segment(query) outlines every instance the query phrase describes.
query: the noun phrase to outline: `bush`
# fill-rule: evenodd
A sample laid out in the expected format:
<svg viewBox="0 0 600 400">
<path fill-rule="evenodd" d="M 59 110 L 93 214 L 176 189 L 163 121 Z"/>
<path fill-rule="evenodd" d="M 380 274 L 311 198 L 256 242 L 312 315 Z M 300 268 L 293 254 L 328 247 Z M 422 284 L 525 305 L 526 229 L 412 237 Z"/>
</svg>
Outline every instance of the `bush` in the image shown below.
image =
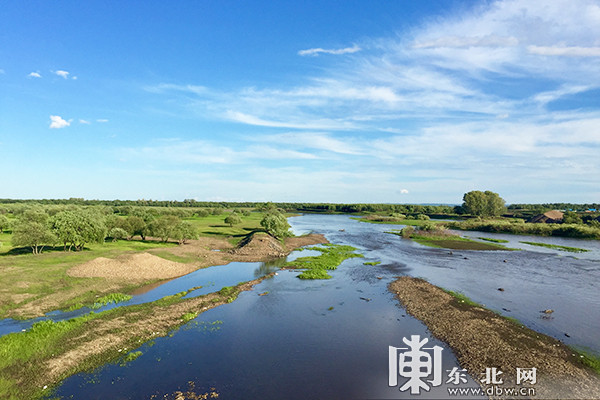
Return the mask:
<svg viewBox="0 0 600 400">
<path fill-rule="evenodd" d="M 422 214 L 418 214 L 416 218 L 418 220 L 430 220 L 430 217 L 428 215 Z"/>
</svg>

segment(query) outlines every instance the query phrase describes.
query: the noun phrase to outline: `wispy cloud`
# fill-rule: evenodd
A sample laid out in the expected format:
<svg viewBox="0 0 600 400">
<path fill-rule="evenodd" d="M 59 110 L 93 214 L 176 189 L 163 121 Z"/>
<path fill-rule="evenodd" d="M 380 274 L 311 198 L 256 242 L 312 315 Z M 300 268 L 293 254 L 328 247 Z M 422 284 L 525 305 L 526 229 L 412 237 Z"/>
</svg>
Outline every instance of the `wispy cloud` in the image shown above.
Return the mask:
<svg viewBox="0 0 600 400">
<path fill-rule="evenodd" d="M 97 119 L 96 121 L 100 123 L 104 123 L 108 122 L 108 119 Z"/>
<path fill-rule="evenodd" d="M 41 75 L 37 72 L 32 72 L 27 76 L 30 77 L 41 78 Z"/>
<path fill-rule="evenodd" d="M 64 78 L 64 79 L 68 79 L 69 72 L 61 70 L 56 70 L 58 71 L 50 71 L 53 73 Z"/>
<path fill-rule="evenodd" d="M 530 45 L 528 48 L 529 53 L 538 55 L 551 56 L 581 57 L 600 57 L 600 47 L 586 47 L 574 46 L 570 47 L 562 46 L 541 46 Z"/>
<path fill-rule="evenodd" d="M 57 129 L 66 127 L 70 126 L 70 123 L 72 120 L 67 121 L 62 118 L 59 116 L 50 115 L 51 122 L 50 125 L 50 129 Z"/>
<path fill-rule="evenodd" d="M 338 55 L 353 53 L 358 52 L 362 50 L 359 46 L 355 45 L 351 47 L 339 49 L 331 49 L 315 48 L 297 51 L 300 56 L 318 56 L 319 53 L 322 53 Z"/>
<path fill-rule="evenodd" d="M 86 124 L 90 125 L 92 123 L 88 121 L 83 119 L 79 119 L 79 123 L 82 124 Z"/>
<path fill-rule="evenodd" d="M 518 38 L 512 37 L 503 37 L 491 35 L 480 37 L 467 37 L 451 36 L 441 37 L 434 40 L 421 42 L 416 42 L 413 47 L 417 49 L 422 48 L 449 47 L 459 48 L 464 47 L 500 47 L 515 46 L 519 44 Z"/>
</svg>

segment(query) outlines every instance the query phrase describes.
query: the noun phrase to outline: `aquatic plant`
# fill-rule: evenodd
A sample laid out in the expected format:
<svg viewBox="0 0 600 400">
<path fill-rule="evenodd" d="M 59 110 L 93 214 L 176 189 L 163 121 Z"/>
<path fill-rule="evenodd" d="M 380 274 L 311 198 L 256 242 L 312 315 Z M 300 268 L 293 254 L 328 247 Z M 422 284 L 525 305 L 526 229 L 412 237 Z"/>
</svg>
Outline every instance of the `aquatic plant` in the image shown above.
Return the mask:
<svg viewBox="0 0 600 400">
<path fill-rule="evenodd" d="M 125 302 L 131 300 L 133 296 L 129 295 L 120 293 L 112 293 L 102 297 L 96 300 L 94 304 L 89 308 L 96 309 L 100 308 L 103 306 L 113 303 L 118 304 L 116 303 Z"/>
<path fill-rule="evenodd" d="M 374 262 L 366 262 L 362 264 L 365 265 L 371 265 L 373 266 L 381 264 L 381 262 L 380 261 L 376 261 Z"/>
<path fill-rule="evenodd" d="M 286 264 L 285 267 L 289 268 L 306 269 L 298 278 L 303 279 L 328 279 L 332 277 L 325 271 L 330 270 L 334 270 L 345 260 L 349 258 L 362 257 L 364 256 L 353 252 L 358 249 L 350 246 L 330 244 L 326 244 L 318 247 L 311 247 L 307 250 L 315 250 L 321 253 L 319 256 L 302 257 Z"/>
<path fill-rule="evenodd" d="M 523 241 L 520 241 L 520 243 L 536 246 L 548 248 L 557 250 L 562 251 L 577 253 L 580 253 L 587 252 L 590 250 L 585 249 L 565 246 L 557 245 L 542 243 Z"/>
<path fill-rule="evenodd" d="M 478 239 L 491 242 L 498 243 L 507 243 L 510 241 L 502 239 L 497 239 L 482 237 L 478 237 Z"/>
</svg>

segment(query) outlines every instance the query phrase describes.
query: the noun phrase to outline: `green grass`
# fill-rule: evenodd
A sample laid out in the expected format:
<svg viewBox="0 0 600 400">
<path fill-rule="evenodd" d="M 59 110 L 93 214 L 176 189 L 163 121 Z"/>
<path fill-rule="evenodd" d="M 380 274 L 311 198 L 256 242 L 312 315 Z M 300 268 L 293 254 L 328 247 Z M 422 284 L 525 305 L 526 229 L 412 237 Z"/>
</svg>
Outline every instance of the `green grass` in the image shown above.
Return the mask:
<svg viewBox="0 0 600 400">
<path fill-rule="evenodd" d="M 74 343 L 83 343 L 96 339 L 87 335 L 91 321 L 100 320 L 110 321 L 121 318 L 130 323 L 147 318 L 152 315 L 157 308 L 164 307 L 177 303 L 196 300 L 182 298 L 196 288 L 189 290 L 148 303 L 120 307 L 98 313 L 91 312 L 85 315 L 68 320 L 55 322 L 49 320 L 36 323 L 27 331 L 11 333 L 0 337 L 0 398 L 15 399 L 36 399 L 49 395 L 53 385 L 59 382 L 48 382 L 46 390 L 36 383 L 40 365 L 71 350 Z M 123 356 L 119 353 L 115 354 L 114 349 L 88 358 L 64 375 L 60 379 L 82 371 L 89 371 L 108 362 L 117 361 Z M 218 293 L 222 302 L 237 297 L 240 290 L 237 286 L 223 288 Z M 133 350 L 149 340 L 136 337 L 129 337 L 124 347 Z M 198 312 L 193 311 L 182 314 L 179 325 L 172 327 L 175 329 L 196 317 Z M 128 353 L 121 361 L 126 363 L 140 356 L 141 352 Z M 118 334 L 120 328 L 115 328 L 111 333 Z"/>
<path fill-rule="evenodd" d="M 365 265 L 369 265 L 373 266 L 381 264 L 381 262 L 380 261 L 376 261 L 374 262 L 366 262 L 362 264 Z"/>
<path fill-rule="evenodd" d="M 113 259 L 121 255 L 153 249 L 157 249 L 178 246 L 171 243 L 166 244 L 152 241 L 119 241 L 87 245 L 85 251 L 75 252 L 64 252 L 61 247 L 53 251 L 46 251 L 38 256 L 30 253 L 13 255 L 5 252 L 0 254 L 0 269 L 2 276 L 0 283 L 0 318 L 5 318 L 11 310 L 21 307 L 27 303 L 52 294 L 68 293 L 76 289 L 83 293 L 76 296 L 66 296 L 64 301 L 59 302 L 57 309 L 79 308 L 85 304 L 92 305 L 97 301 L 97 295 L 101 296 L 115 290 L 114 283 L 108 283 L 104 278 L 77 278 L 66 275 L 66 271 L 72 267 L 94 259 L 98 257 L 104 257 Z M 142 285 L 133 285 L 123 282 L 120 288 L 115 289 L 121 291 L 128 291 Z M 19 303 L 12 300 L 14 295 L 26 297 Z M 33 315 L 26 315 L 14 314 L 13 317 L 30 317 Z M 3 251 L 9 246 L 2 246 Z"/>
<path fill-rule="evenodd" d="M 332 277 L 327 272 L 327 270 L 334 270 L 345 260 L 349 258 L 362 257 L 364 256 L 353 252 L 357 249 L 350 246 L 327 244 L 320 247 L 311 247 L 307 250 L 315 250 L 321 252 L 320 256 L 306 257 L 302 257 L 290 262 L 286 263 L 286 268 L 307 269 L 297 277 L 301 279 L 328 279 Z"/>
<path fill-rule="evenodd" d="M 120 366 L 124 367 L 128 363 L 133 361 L 142 355 L 144 354 L 140 351 L 134 351 L 136 352 L 131 352 L 127 353 L 127 354 L 120 363 Z"/>
<path fill-rule="evenodd" d="M 440 223 L 449 228 L 463 230 L 471 230 L 498 233 L 505 233 L 527 235 L 552 236 L 571 237 L 585 239 L 600 239 L 600 229 L 585 225 L 579 224 L 557 224 L 535 223 L 525 223 L 521 220 L 515 219 L 507 219 L 479 220 L 473 219 L 462 221 L 447 221 Z"/>
<path fill-rule="evenodd" d="M 443 290 L 447 293 L 453 296 L 459 303 L 468 305 L 476 307 L 484 308 L 483 306 L 473 301 L 467 296 L 464 294 L 460 292 L 456 292 L 448 290 L 441 288 Z"/>
<path fill-rule="evenodd" d="M 101 307 L 111 303 L 115 303 L 115 304 L 128 301 L 132 299 L 132 296 L 130 295 L 119 293 L 111 293 L 111 294 L 98 298 L 90 308 L 95 309 L 101 308 Z"/>
<path fill-rule="evenodd" d="M 581 253 L 590 251 L 590 250 L 579 248 L 564 246 L 542 243 L 523 241 L 519 242 L 522 243 L 530 245 L 542 247 L 563 251 L 575 253 Z"/>
<path fill-rule="evenodd" d="M 507 240 L 501 239 L 497 239 L 482 237 L 478 237 L 478 239 L 490 242 L 497 243 L 509 243 L 509 241 Z"/>
<path fill-rule="evenodd" d="M 422 245 L 435 248 L 440 248 L 458 250 L 513 250 L 501 245 L 493 243 L 483 243 L 456 235 L 445 234 L 438 232 L 413 231 L 415 232 L 410 234 L 410 239 Z M 394 234 L 403 237 L 402 231 L 393 230 L 384 233 Z"/>
<path fill-rule="evenodd" d="M 579 361 L 593 370 L 598 374 L 600 374 L 600 356 L 592 353 L 584 349 L 572 347 L 572 349 L 579 357 Z"/>
</svg>

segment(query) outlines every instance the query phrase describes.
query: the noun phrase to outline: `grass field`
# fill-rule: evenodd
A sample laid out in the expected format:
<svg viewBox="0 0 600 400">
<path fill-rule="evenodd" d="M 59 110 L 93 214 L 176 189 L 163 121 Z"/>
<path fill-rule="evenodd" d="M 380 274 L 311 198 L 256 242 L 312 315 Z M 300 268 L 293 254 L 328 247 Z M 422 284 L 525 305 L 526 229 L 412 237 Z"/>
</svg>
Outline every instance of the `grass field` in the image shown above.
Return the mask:
<svg viewBox="0 0 600 400">
<path fill-rule="evenodd" d="M 12 248 L 11 243 L 11 233 L 2 233 L 0 237 L 0 272 L 2 276 L 0 283 L 0 319 L 8 317 L 25 318 L 34 316 L 28 311 L 19 312 L 27 308 L 27 304 L 45 297 L 52 297 L 52 309 L 67 309 L 94 304 L 98 298 L 109 294 L 121 292 L 126 293 L 153 281 L 147 281 L 142 284 L 121 283 L 100 278 L 77 278 L 68 276 L 66 271 L 72 267 L 100 257 L 113 259 L 125 254 L 131 254 L 154 249 L 153 254 L 171 261 L 186 263 L 197 261 L 193 256 L 174 255 L 166 249 L 179 246 L 175 243 L 163 243 L 152 240 L 142 241 L 137 237 L 132 240 L 107 241 L 101 244 L 94 243 L 86 245 L 84 251 L 74 252 L 64 252 L 62 246 L 44 248 L 42 254 L 33 255 L 30 248 Z M 253 213 L 247 217 L 242 217 L 242 223 L 232 227 L 224 223 L 224 219 L 230 213 L 225 212 L 221 215 L 202 218 L 195 217 L 187 220 L 193 224 L 201 237 L 222 238 L 234 245 L 250 232 L 261 228 L 262 213 Z"/>
</svg>

